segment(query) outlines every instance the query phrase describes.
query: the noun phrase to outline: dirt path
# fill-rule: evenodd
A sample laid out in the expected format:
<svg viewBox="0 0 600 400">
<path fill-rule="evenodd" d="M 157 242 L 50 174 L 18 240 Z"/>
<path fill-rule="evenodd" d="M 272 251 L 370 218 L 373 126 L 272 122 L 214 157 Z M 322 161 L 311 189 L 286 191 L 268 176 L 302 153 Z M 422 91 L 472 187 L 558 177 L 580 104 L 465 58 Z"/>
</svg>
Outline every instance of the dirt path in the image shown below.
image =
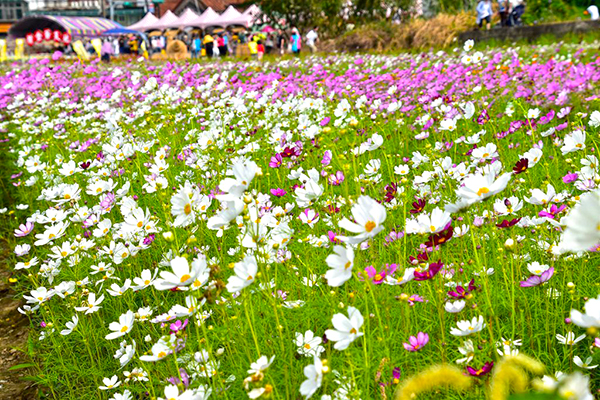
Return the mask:
<svg viewBox="0 0 600 400">
<path fill-rule="evenodd" d="M 9 282 L 11 267 L 7 255 L 11 250 L 6 240 L 0 240 L 0 400 L 8 399 L 15 400 L 32 400 L 37 398 L 37 390 L 33 382 L 22 379 L 30 373 L 25 369 L 8 370 L 13 366 L 29 362 L 24 351 L 27 345 L 29 322 L 26 316 L 19 313 L 17 309 L 21 304 L 21 300 L 16 296 Z"/>
</svg>

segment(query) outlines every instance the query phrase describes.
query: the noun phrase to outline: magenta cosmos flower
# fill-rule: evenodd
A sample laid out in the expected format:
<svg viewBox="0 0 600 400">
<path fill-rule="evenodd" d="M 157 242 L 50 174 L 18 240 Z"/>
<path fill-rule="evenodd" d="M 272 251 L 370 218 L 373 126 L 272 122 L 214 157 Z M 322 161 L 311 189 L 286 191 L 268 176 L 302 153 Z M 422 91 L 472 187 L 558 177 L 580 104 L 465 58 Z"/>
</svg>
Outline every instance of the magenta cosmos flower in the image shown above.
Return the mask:
<svg viewBox="0 0 600 400">
<path fill-rule="evenodd" d="M 404 348 L 408 351 L 415 352 L 413 351 L 418 351 L 424 347 L 428 342 L 429 341 L 429 337 L 427 333 L 419 332 L 416 337 L 414 336 L 410 336 L 409 339 L 409 343 L 403 343 Z"/>
<path fill-rule="evenodd" d="M 428 270 L 423 272 L 417 271 L 414 272 L 414 280 L 417 281 L 421 281 L 428 280 L 434 277 L 442 268 L 444 264 L 443 264 L 440 259 L 437 263 L 431 263 L 429 266 Z"/>
<path fill-rule="evenodd" d="M 577 180 L 578 176 L 578 174 L 576 173 L 568 173 L 562 178 L 564 183 L 566 184 L 571 183 Z"/>
<path fill-rule="evenodd" d="M 492 369 L 494 364 L 493 361 L 489 361 L 491 362 L 486 362 L 482 368 L 478 369 L 477 370 L 467 365 L 467 369 L 470 375 L 473 376 L 479 377 L 488 374 Z"/>
<path fill-rule="evenodd" d="M 284 189 L 278 188 L 274 189 L 271 189 L 272 196 L 273 195 L 277 197 L 281 197 L 286 195 L 287 193 Z"/>
</svg>

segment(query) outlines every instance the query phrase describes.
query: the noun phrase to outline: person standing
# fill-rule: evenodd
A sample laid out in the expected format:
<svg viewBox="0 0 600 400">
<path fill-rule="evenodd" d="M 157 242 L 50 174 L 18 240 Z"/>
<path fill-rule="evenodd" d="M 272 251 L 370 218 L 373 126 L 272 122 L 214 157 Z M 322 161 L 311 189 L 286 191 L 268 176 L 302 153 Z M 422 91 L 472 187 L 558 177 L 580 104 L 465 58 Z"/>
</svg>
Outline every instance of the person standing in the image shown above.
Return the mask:
<svg viewBox="0 0 600 400">
<path fill-rule="evenodd" d="M 114 56 L 117 57 L 119 56 L 120 50 L 120 46 L 119 41 L 117 37 L 114 37 L 112 41 L 113 53 Z"/>
<path fill-rule="evenodd" d="M 257 57 L 259 61 L 262 60 L 263 57 L 265 53 L 265 48 L 261 40 L 258 40 L 257 43 Z"/>
<path fill-rule="evenodd" d="M 227 45 L 226 45 L 224 33 L 221 33 L 218 38 L 218 42 L 219 52 L 220 57 L 224 57 L 227 56 Z"/>
<path fill-rule="evenodd" d="M 103 62 L 109 63 L 110 61 L 111 55 L 113 52 L 112 44 L 110 40 L 109 39 L 105 39 L 102 44 L 101 51 L 101 58 Z"/>
<path fill-rule="evenodd" d="M 586 13 L 590 15 L 590 20 L 597 20 L 600 18 L 599 11 L 598 7 L 596 5 L 594 0 L 592 0 L 589 7 L 586 9 Z"/>
<path fill-rule="evenodd" d="M 505 27 L 507 24 L 508 19 L 509 15 L 510 5 L 509 0 L 498 0 L 498 4 L 499 14 L 501 22 L 501 26 Z"/>
<path fill-rule="evenodd" d="M 214 51 L 213 53 L 214 43 L 214 38 L 208 33 L 207 33 L 204 38 L 203 43 L 205 47 L 206 52 L 206 56 L 210 58 L 213 57 Z"/>
<path fill-rule="evenodd" d="M 291 47 L 292 52 L 296 55 L 299 55 L 301 50 L 301 37 L 297 29 L 293 27 L 292 31 L 291 42 Z"/>
<path fill-rule="evenodd" d="M 488 31 L 491 27 L 492 8 L 490 0 L 480 0 L 477 6 L 477 24 L 481 29 L 485 20 L 486 22 L 486 28 Z"/>
<path fill-rule="evenodd" d="M 277 48 L 281 56 L 285 54 L 285 42 L 286 42 L 284 34 L 282 30 L 280 29 L 278 30 L 277 41 Z"/>
<path fill-rule="evenodd" d="M 317 34 L 318 29 L 316 26 L 314 29 L 310 30 L 306 36 L 306 42 L 312 53 L 316 53 L 317 51 L 316 43 L 318 40 L 318 32 Z"/>
<path fill-rule="evenodd" d="M 253 37 L 248 43 L 249 53 L 250 51 L 251 58 L 257 58 L 258 56 L 258 45 L 257 41 L 255 37 Z"/>
</svg>

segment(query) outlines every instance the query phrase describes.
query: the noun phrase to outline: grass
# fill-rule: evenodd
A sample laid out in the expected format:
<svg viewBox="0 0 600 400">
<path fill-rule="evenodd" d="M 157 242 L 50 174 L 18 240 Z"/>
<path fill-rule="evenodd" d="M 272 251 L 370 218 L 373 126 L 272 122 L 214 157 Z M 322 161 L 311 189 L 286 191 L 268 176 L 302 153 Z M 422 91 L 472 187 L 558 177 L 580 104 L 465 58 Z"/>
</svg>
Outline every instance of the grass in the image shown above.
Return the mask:
<svg viewBox="0 0 600 400">
<path fill-rule="evenodd" d="M 555 46 L 520 47 L 520 66 L 511 68 L 512 52 L 502 48 L 500 60 L 492 61 L 495 51 L 485 51 L 483 64 L 463 66 L 458 55 L 334 56 L 264 63 L 164 64 L 136 63 L 82 67 L 70 64 L 24 65 L 1 77 L 4 137 L 9 138 L 5 175 L 24 173 L 10 179 L 15 185 L 3 225 L 13 244 L 31 244 L 31 254 L 14 258 L 13 263 L 37 257 L 41 264 L 14 272 L 15 287 L 25 295 L 37 287 L 53 288 L 64 282 L 77 282 L 71 294 L 48 298 L 30 316 L 32 328 L 29 350 L 43 398 L 70 399 L 107 399 L 128 389 L 134 398 L 162 398 L 167 381 L 183 367 L 190 376 L 190 388 L 210 387 L 213 398 L 244 399 L 253 387 L 267 390 L 263 397 L 297 399 L 305 368 L 314 359 L 299 354 L 294 335 L 312 330 L 318 338 L 333 327 L 332 316 L 354 306 L 364 317 L 363 334 L 341 352 L 329 341 L 320 357 L 329 368 L 314 398 L 328 393 L 336 398 L 392 398 L 398 384 L 392 383 L 394 367 L 401 368 L 400 384 L 430 366 L 443 363 L 456 365 L 464 339 L 449 334 L 458 321 L 483 316 L 487 327 L 468 337 L 475 344 L 474 369 L 499 358 L 497 343 L 504 339 L 523 341 L 515 349 L 542 362 L 548 374 L 581 370 L 572 362 L 575 355 L 599 361 L 598 351 L 590 352 L 596 332 L 590 329 L 584 340 L 572 346 L 559 344 L 555 335 L 573 331 L 578 337 L 587 330 L 564 323 L 571 309 L 582 310 L 586 299 L 598 296 L 598 254 L 558 255 L 551 252 L 562 232 L 549 222 L 527 227 L 498 228 L 495 223 L 517 217 L 536 217 L 544 207 L 526 203 L 534 187 L 545 191 L 548 184 L 565 193 L 566 215 L 584 191 L 562 181 L 563 175 L 581 169 L 580 159 L 599 153 L 599 130 L 589 125 L 589 114 L 597 108 L 597 100 L 591 100 L 598 77 L 592 49 L 575 58 L 576 49 L 564 46 L 565 60 L 542 74 L 536 66 L 551 66 Z M 452 215 L 454 228 L 465 224 L 470 231 L 429 252 L 429 262 L 441 260 L 445 269 L 433 279 L 399 285 L 375 284 L 365 277 L 364 268 L 398 264 L 398 280 L 411 265 L 407 259 L 420 253 L 429 235 L 410 234 L 388 242 L 391 231 L 404 231 L 416 198 L 426 200 L 424 214 L 455 200 L 459 183 L 448 172 L 444 158 L 473 167 L 485 165 L 467 153 L 473 146 L 457 140 L 483 131 L 487 132 L 477 145 L 496 144 L 502 172 L 510 171 L 525 152 L 542 141 L 543 158 L 521 175 L 514 175 L 505 191 Z M 242 196 L 246 208 L 221 236 L 206 221 L 220 210 L 218 198 L 188 227 L 175 227 L 171 200 L 188 180 L 206 197 L 223 187 L 227 169 L 241 156 L 252 159 L 260 169 Z M 368 241 L 369 248 L 355 250 L 352 278 L 340 287 L 331 287 L 324 277 L 333 246 L 326 234 L 348 235 L 337 223 L 352 216 L 351 206 L 362 194 L 382 202 L 390 182 L 399 185 L 387 207 L 384 230 Z M 96 208 L 98 221 L 111 220 L 108 236 L 88 237 L 94 243 L 84 250 L 75 245 L 97 227 L 73 221 L 63 235 L 50 245 L 34 246 L 35 237 L 48 227 L 37 221 L 33 233 L 17 239 L 10 231 L 33 215 L 58 207 L 56 202 L 37 198 L 44 191 L 63 183 L 80 185 L 81 196 L 58 206 L 69 213 L 84 206 Z M 180 254 L 190 261 L 205 254 L 211 277 L 198 292 L 159 290 L 152 286 L 112 297 L 109 286 L 141 276 L 143 270 L 170 271 L 167 261 Z M 119 224 L 130 214 L 119 204 L 100 212 L 99 204 L 108 191 L 115 193 L 129 183 L 128 195 L 156 226 L 154 242 L 141 246 L 145 232 L 122 238 Z M 299 206 L 290 172 L 301 167 L 331 175 L 342 170 L 346 180 L 337 187 L 321 176 L 322 195 L 308 207 Z M 268 232 L 288 223 L 287 240 L 276 245 L 269 237 L 256 248 L 244 247 L 244 233 L 256 236 L 249 211 L 257 201 L 264 215 L 280 210 Z M 235 298 L 226 288 L 236 264 L 251 252 L 259 259 L 255 281 Z M 567 116 L 536 127 L 525 125 L 501 140 L 496 135 L 537 107 L 543 115 L 569 105 L 574 108 Z M 203 304 L 194 315 L 175 319 L 189 322 L 185 329 L 171 335 L 170 323 L 149 321 L 186 302 L 186 295 Z M 485 396 L 492 374 L 476 378 L 468 393 L 437 389 L 421 398 L 479 399 Z M 443 310 L 450 290 L 473 279 L 476 287 L 462 312 L 453 314 Z M 524 289 L 518 284 L 531 275 L 526 266 L 533 261 L 555 268 L 554 276 L 544 285 Z M 580 126 L 587 130 L 586 149 L 564 155 L 554 142 Z M 154 363 L 140 360 L 161 337 L 178 339 L 177 351 Z M 106 340 L 109 325 L 130 310 L 138 315 L 131 331 L 116 340 Z M 52 244 L 72 243 L 73 254 L 62 257 L 53 277 L 39 268 L 48 261 Z M 458 102 L 474 103 L 474 117 L 458 120 L 455 131 L 440 130 L 441 122 L 459 111 Z M 298 139 L 303 150 L 279 168 L 269 167 L 270 158 Z M 102 249 L 113 241 L 140 250 L 119 263 Z M 158 173 L 168 183 L 152 193 L 145 186 L 159 162 L 161 148 L 168 167 Z M 523 208 L 509 216 L 498 215 L 493 206 L 512 195 L 523 201 Z M 106 297 L 97 312 L 87 315 L 76 310 L 92 292 Z M 114 355 L 123 340 L 136 346 L 136 354 L 123 369 Z M 263 355 L 276 357 L 271 365 L 244 385 L 251 364 Z M 428 332 L 430 342 L 417 352 L 407 352 L 403 344 L 419 332 Z M 383 145 L 356 157 L 351 151 L 376 133 L 383 138 Z M 411 109 L 367 111 L 376 98 L 386 106 L 396 98 Z M 416 120 L 429 113 L 435 120 L 426 139 L 414 139 L 423 129 Z M 298 218 L 305 207 L 319 212 L 320 219 L 312 228 Z M 85 189 L 110 177 L 115 185 L 99 196 Z M 58 171 L 69 161 L 92 164 L 67 176 Z M 104 391 L 97 388 L 115 374 L 121 383 L 117 389 Z M 549 89 L 556 83 L 569 94 L 562 104 Z M 202 350 L 210 355 L 208 379 L 199 365 Z M 143 370 L 148 380 L 125 382 L 133 369 Z M 75 314 L 80 319 L 72 334 L 59 334 Z M 567 129 L 545 138 L 541 132 L 566 122 Z M 91 273 L 101 261 L 113 266 L 114 272 Z M 335 111 L 345 98 L 351 109 L 342 117 Z M 372 159 L 382 162 L 376 173 L 364 172 Z M 408 163 L 410 174 L 396 175 L 393 167 Z M 151 307 L 153 316 L 141 320 L 140 307 Z M 284 146 L 277 144 L 282 132 L 293 138 Z M 325 149 L 332 152 L 331 164 L 322 166 Z M 47 166 L 34 172 L 34 155 Z M 281 199 L 270 192 L 277 187 L 288 191 Z M 592 371 L 591 390 L 597 391 L 600 383 Z M 409 304 L 407 297 L 419 295 L 425 301 Z M 417 166 L 417 151 L 429 159 Z M 514 104 L 514 115 L 506 115 L 507 103 Z M 490 119 L 476 122 L 485 108 Z M 439 147 L 451 141 L 454 145 L 442 153 Z M 155 88 L 147 83 L 151 76 L 159 82 Z M 316 138 L 311 139 L 309 126 L 315 126 Z M 482 226 L 474 224 L 476 217 L 484 217 Z M 364 93 L 367 105 L 359 107 Z M 394 83 L 398 91 L 387 94 Z"/>
</svg>

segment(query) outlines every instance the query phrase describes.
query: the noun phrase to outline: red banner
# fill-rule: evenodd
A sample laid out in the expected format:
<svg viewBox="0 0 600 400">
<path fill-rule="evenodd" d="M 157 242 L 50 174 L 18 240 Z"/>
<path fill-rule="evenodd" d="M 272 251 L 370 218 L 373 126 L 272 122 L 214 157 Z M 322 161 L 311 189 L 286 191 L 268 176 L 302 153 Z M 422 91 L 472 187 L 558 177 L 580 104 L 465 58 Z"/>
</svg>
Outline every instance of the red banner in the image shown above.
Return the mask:
<svg viewBox="0 0 600 400">
<path fill-rule="evenodd" d="M 49 28 L 45 28 L 43 31 L 43 36 L 45 41 L 49 41 L 52 40 L 52 30 Z"/>
<path fill-rule="evenodd" d="M 26 43 L 30 46 L 33 46 L 35 42 L 34 34 L 32 33 L 27 33 L 25 39 Z"/>
<path fill-rule="evenodd" d="M 34 32 L 34 36 L 36 44 L 37 43 L 41 43 L 43 41 L 44 35 L 42 31 L 40 30 L 38 30 Z"/>
<path fill-rule="evenodd" d="M 62 32 L 58 30 L 54 30 L 53 33 L 53 40 L 58 43 L 60 43 L 62 40 Z"/>
</svg>

